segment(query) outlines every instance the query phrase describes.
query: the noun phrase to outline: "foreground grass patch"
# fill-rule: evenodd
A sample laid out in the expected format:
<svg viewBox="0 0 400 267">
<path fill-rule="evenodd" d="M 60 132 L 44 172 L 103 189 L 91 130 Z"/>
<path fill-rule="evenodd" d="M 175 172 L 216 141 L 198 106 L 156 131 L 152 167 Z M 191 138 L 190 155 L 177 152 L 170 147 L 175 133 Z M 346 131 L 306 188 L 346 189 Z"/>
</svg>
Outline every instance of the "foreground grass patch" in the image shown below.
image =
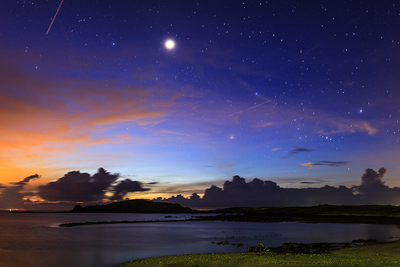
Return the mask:
<svg viewBox="0 0 400 267">
<path fill-rule="evenodd" d="M 120 267 L 146 267 L 177 266 L 187 267 L 226 266 L 247 266 L 251 267 L 264 266 L 351 266 L 400 266 L 400 242 L 391 243 L 338 250 L 323 254 L 282 254 L 266 252 L 267 253 L 234 253 L 212 254 L 196 254 L 160 257 L 135 261 L 121 265 Z"/>
</svg>

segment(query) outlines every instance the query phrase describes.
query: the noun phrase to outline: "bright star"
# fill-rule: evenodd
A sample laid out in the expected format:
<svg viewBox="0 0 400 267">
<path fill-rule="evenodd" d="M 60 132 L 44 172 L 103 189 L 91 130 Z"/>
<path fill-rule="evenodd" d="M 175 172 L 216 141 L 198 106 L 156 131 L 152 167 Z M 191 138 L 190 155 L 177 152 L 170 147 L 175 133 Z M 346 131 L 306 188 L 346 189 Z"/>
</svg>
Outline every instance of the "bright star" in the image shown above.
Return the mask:
<svg viewBox="0 0 400 267">
<path fill-rule="evenodd" d="M 164 45 L 165 45 L 166 48 L 170 50 L 174 48 L 175 46 L 175 42 L 172 40 L 170 39 L 166 41 Z"/>
</svg>

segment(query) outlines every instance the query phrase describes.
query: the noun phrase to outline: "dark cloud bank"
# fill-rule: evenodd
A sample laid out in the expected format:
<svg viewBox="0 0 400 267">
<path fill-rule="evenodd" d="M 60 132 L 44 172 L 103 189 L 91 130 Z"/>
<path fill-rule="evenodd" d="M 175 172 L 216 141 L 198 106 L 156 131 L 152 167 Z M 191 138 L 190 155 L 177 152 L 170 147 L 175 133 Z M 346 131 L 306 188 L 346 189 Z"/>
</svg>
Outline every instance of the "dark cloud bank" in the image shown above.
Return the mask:
<svg viewBox="0 0 400 267">
<path fill-rule="evenodd" d="M 122 200 L 125 194 L 130 192 L 147 191 L 150 189 L 142 188 L 141 183 L 136 181 L 132 181 L 128 179 L 116 182 L 119 177 L 119 174 L 111 174 L 102 168 L 99 168 L 97 173 L 92 176 L 87 173 L 81 173 L 78 171 L 69 172 L 55 182 L 51 182 L 43 186 L 39 186 L 39 196 L 44 199 L 50 201 L 61 201 L 84 202 L 99 201 L 104 199 L 115 200 Z M 112 193 L 112 196 L 106 196 L 107 192 Z"/>
<path fill-rule="evenodd" d="M 385 168 L 381 168 L 377 171 L 370 169 L 366 169 L 361 179 L 361 185 L 349 188 L 345 186 L 333 187 L 328 185 L 320 188 L 282 188 L 272 181 L 264 181 L 256 178 L 248 182 L 243 178 L 235 175 L 232 180 L 224 182 L 223 189 L 214 185 L 205 190 L 204 196 L 201 199 L 197 194 L 193 194 L 190 198 L 185 198 L 181 195 L 176 196 L 166 199 L 156 199 L 154 200 L 170 203 L 178 203 L 185 207 L 208 208 L 233 207 L 278 206 L 300 206 L 326 204 L 347 205 L 376 204 L 388 205 L 393 204 L 400 204 L 400 187 L 390 188 L 383 183 L 382 179 L 387 170 Z"/>
<path fill-rule="evenodd" d="M 57 202 L 56 206 L 69 206 L 78 202 L 91 203 L 101 202 L 105 200 L 116 201 L 122 200 L 125 195 L 130 192 L 147 191 L 151 189 L 143 188 L 140 182 L 127 179 L 118 182 L 119 174 L 112 174 L 101 168 L 93 175 L 76 171 L 69 172 L 56 181 L 38 187 L 38 192 L 24 192 L 25 185 L 32 179 L 40 178 L 38 174 L 27 177 L 21 181 L 8 186 L 0 185 L 1 194 L 0 195 L 0 208 L 6 209 L 11 208 L 27 208 L 28 205 L 55 206 L 52 202 Z M 47 202 L 32 202 L 28 197 L 27 201 L 23 199 L 30 196 L 38 196 Z"/>
<path fill-rule="evenodd" d="M 206 189 L 203 198 L 195 194 L 187 198 L 180 195 L 165 199 L 158 198 L 153 200 L 170 203 L 178 203 L 185 207 L 198 208 L 242 207 L 271 206 L 302 206 L 324 204 L 349 205 L 353 204 L 383 204 L 387 205 L 400 204 L 400 187 L 390 188 L 384 184 L 383 177 L 387 172 L 386 168 L 381 168 L 377 171 L 367 168 L 362 176 L 360 185 L 351 187 L 341 186 L 337 187 L 327 186 L 319 188 L 283 188 L 272 181 L 266 181 L 256 178 L 248 182 L 242 177 L 234 176 L 232 180 L 224 182 L 223 189 L 214 185 Z M 41 178 L 37 173 L 9 186 L 0 185 L 0 208 L 16 208 L 39 209 L 46 206 L 70 209 L 72 205 L 83 202 L 85 205 L 100 204 L 106 201 L 122 201 L 127 193 L 132 192 L 148 191 L 148 188 L 143 188 L 140 182 L 128 179 L 119 180 L 119 174 L 112 174 L 101 168 L 93 175 L 72 170 L 56 181 L 38 187 L 38 192 L 27 192 L 23 189 L 31 180 Z M 38 196 L 46 201 L 34 202 L 29 200 L 29 196 Z"/>
</svg>

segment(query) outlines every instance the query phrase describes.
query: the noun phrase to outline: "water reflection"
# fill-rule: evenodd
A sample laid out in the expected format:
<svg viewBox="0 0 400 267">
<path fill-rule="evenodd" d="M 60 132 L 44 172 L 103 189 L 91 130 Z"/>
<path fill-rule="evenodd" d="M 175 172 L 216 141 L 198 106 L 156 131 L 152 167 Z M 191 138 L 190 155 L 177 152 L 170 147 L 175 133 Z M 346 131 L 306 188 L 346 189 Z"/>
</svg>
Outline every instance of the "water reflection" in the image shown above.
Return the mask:
<svg viewBox="0 0 400 267">
<path fill-rule="evenodd" d="M 130 260 L 157 256 L 194 253 L 244 252 L 246 246 L 254 246 L 261 242 L 266 246 L 276 247 L 285 242 L 301 242 L 305 243 L 324 242 L 350 242 L 355 239 L 376 239 L 380 241 L 387 241 L 389 237 L 400 238 L 400 231 L 396 226 L 377 225 L 341 224 L 272 223 L 214 222 L 183 222 L 100 225 L 84 226 L 69 228 L 53 227 L 59 223 L 72 222 L 116 220 L 154 220 L 163 219 L 165 215 L 161 214 L 15 214 L 3 213 L 0 220 L 0 265 L 12 267 L 27 266 L 39 266 L 43 267 L 52 266 L 91 266 L 102 267 L 113 266 Z M 221 246 L 215 244 L 220 241 L 228 241 L 232 243 L 243 243 L 244 247 L 237 248 L 231 245 Z"/>
</svg>

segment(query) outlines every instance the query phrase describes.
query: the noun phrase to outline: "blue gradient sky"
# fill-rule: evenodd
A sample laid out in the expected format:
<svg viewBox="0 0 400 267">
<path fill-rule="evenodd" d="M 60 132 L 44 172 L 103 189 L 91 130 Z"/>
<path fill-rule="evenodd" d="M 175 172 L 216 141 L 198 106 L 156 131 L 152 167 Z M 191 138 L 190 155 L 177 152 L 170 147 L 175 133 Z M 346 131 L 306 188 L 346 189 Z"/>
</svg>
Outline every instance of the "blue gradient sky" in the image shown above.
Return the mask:
<svg viewBox="0 0 400 267">
<path fill-rule="evenodd" d="M 46 32 L 59 5 L 59 1 L 10 1 L 0 3 L 0 184 L 7 186 L 35 173 L 43 175 L 24 188 L 26 192 L 35 192 L 36 187 L 58 179 L 71 170 L 93 173 L 101 166 L 108 171 L 145 184 L 149 191 L 130 193 L 130 197 L 146 198 L 199 194 L 212 184 L 220 185 L 234 175 L 273 181 L 284 187 L 356 185 L 366 168 L 378 169 L 382 167 L 389 169 L 384 179 L 388 186 L 399 186 L 399 103 L 400 9 L 397 1 L 387 1 L 355 3 L 351 1 L 285 1 L 168 1 L 87 1 L 65 0 L 48 34 Z M 167 39 L 175 40 L 176 46 L 170 50 L 163 45 Z"/>
</svg>

